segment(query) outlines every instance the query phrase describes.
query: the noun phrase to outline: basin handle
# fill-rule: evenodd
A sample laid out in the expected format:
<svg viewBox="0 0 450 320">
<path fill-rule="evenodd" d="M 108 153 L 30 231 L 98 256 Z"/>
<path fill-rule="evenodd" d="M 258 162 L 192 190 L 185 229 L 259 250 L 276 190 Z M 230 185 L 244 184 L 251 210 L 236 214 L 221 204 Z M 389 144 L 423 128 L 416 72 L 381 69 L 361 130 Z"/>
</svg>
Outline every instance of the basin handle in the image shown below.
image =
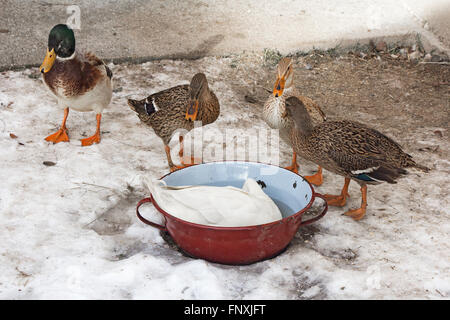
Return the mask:
<svg viewBox="0 0 450 320">
<path fill-rule="evenodd" d="M 322 194 L 314 192 L 314 200 L 315 202 L 315 197 L 318 197 L 324 200 L 325 205 L 323 210 L 321 214 L 315 217 L 308 220 L 304 221 L 301 222 L 300 226 L 304 226 L 314 222 L 320 219 L 326 214 L 328 210 L 328 206 L 327 202 L 325 198 Z"/>
<path fill-rule="evenodd" d="M 139 201 L 136 208 L 136 212 L 137 216 L 142 222 L 151 226 L 159 229 L 163 231 L 167 231 L 167 229 L 166 227 L 161 225 L 154 222 L 152 222 L 146 219 L 140 214 L 139 209 L 139 208 L 142 204 L 147 203 L 149 202 L 153 204 L 152 198 L 151 197 L 149 198 L 145 198 Z"/>
</svg>

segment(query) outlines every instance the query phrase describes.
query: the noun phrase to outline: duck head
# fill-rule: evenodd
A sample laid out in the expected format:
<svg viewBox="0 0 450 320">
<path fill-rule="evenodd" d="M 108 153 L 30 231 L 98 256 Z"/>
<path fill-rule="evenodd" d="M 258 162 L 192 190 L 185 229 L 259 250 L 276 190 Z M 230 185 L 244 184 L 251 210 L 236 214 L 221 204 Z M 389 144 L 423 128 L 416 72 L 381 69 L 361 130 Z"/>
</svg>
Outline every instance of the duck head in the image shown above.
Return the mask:
<svg viewBox="0 0 450 320">
<path fill-rule="evenodd" d="M 50 71 L 53 66 L 55 62 L 57 57 L 64 59 L 70 58 L 75 52 L 75 39 L 73 30 L 64 24 L 58 24 L 52 28 L 49 35 L 47 52 L 43 62 L 39 69 L 41 73 L 46 73 Z"/>
<path fill-rule="evenodd" d="M 276 97 L 280 97 L 283 94 L 284 90 L 292 86 L 293 82 L 293 80 L 292 59 L 287 57 L 281 59 L 277 67 L 277 77 L 273 91 L 273 95 Z"/>
<path fill-rule="evenodd" d="M 208 91 L 208 85 L 207 80 L 205 74 L 201 73 L 197 73 L 192 79 L 190 83 L 189 90 L 189 103 L 186 112 L 185 119 L 188 120 L 194 121 L 196 120 L 199 108 L 199 103 L 205 98 Z"/>
</svg>

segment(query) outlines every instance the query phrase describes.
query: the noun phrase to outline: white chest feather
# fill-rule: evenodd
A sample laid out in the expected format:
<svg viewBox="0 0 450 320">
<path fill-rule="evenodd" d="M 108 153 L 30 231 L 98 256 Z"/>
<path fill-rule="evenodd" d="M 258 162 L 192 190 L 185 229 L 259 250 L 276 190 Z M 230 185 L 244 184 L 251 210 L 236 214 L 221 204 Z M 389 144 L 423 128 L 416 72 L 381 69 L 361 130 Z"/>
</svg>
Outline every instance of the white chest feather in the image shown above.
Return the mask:
<svg viewBox="0 0 450 320">
<path fill-rule="evenodd" d="M 266 103 L 263 110 L 263 117 L 265 121 L 271 128 L 276 129 L 280 129 L 284 127 L 285 123 L 283 116 L 285 112 L 285 100 L 281 97 L 277 98 L 271 97 Z"/>
<path fill-rule="evenodd" d="M 112 96 L 112 81 L 108 78 L 101 80 L 93 89 L 81 95 L 77 95 L 68 97 L 65 95 L 65 91 L 62 85 L 56 85 L 54 93 L 49 87 L 49 91 L 57 98 L 58 104 L 61 108 L 70 108 L 79 111 L 83 112 L 90 111 L 94 111 L 97 113 L 101 113 L 103 109 L 107 107 L 111 100 Z"/>
</svg>

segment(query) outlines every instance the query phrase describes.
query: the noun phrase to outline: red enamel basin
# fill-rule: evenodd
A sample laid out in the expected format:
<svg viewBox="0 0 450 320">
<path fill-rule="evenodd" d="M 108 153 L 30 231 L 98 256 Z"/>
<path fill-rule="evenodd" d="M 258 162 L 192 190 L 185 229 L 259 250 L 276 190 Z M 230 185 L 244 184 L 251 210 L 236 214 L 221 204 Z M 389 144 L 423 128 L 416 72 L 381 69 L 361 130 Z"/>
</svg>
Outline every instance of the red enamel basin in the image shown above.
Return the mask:
<svg viewBox="0 0 450 320">
<path fill-rule="evenodd" d="M 226 161 L 201 164 L 184 168 L 168 174 L 161 178 L 169 185 L 173 186 L 194 185 L 206 185 L 225 186 L 229 185 L 241 188 L 246 178 L 252 178 L 257 181 L 263 186 L 263 190 L 275 201 L 283 215 L 283 219 L 266 224 L 241 227 L 220 227 L 197 224 L 180 219 L 161 209 L 151 196 L 140 201 L 137 205 L 136 211 L 138 217 L 142 222 L 159 229 L 168 232 L 178 246 L 189 255 L 217 263 L 239 265 L 252 263 L 273 257 L 282 252 L 290 242 L 299 228 L 318 220 L 326 214 L 328 207 L 324 198 L 321 194 L 315 192 L 311 184 L 302 177 L 288 170 L 275 166 L 261 163 L 238 161 Z M 159 224 L 148 220 L 140 214 L 139 209 L 145 203 L 152 203 L 156 209 L 164 218 L 164 224 Z M 317 198 L 322 198 L 325 205 L 321 213 L 313 218 L 303 221 L 302 216 L 312 205 Z"/>
</svg>

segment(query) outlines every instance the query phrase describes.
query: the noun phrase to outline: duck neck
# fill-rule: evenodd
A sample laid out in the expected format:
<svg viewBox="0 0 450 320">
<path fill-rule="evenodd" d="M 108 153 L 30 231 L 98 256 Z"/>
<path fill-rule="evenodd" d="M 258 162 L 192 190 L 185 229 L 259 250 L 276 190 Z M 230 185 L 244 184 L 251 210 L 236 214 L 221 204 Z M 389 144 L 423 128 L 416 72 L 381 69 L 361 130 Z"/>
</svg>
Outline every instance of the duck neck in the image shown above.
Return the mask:
<svg viewBox="0 0 450 320">
<path fill-rule="evenodd" d="M 304 137 L 308 137 L 311 133 L 312 132 L 314 127 L 311 118 L 306 109 L 304 106 L 298 107 L 293 117 L 294 119 L 294 124 L 295 122 L 294 128 L 298 133 L 300 135 Z"/>
<path fill-rule="evenodd" d="M 76 55 L 76 51 L 74 51 L 70 56 L 66 57 L 62 57 L 58 56 L 56 57 L 56 61 L 54 62 L 63 62 L 74 59 Z"/>
<path fill-rule="evenodd" d="M 302 136 L 307 137 L 310 135 L 313 130 L 313 126 L 311 122 L 310 120 L 310 122 L 306 122 L 300 126 L 296 126 L 296 129 Z"/>
<path fill-rule="evenodd" d="M 210 88 L 205 88 L 201 93 L 199 100 L 199 117 L 204 125 L 212 122 L 216 120 L 220 111 L 218 110 L 215 95 L 208 89 Z"/>
</svg>

